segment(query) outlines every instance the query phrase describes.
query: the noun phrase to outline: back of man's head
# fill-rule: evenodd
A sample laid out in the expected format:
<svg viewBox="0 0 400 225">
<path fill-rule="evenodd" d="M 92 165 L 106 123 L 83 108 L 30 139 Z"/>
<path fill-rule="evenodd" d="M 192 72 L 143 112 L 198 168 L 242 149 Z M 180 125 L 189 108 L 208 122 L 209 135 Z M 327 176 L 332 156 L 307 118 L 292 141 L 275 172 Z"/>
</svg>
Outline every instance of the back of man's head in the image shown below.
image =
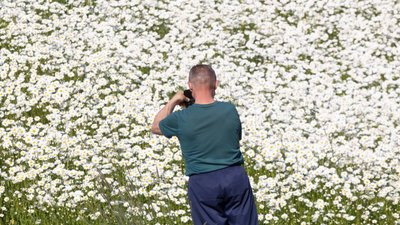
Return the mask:
<svg viewBox="0 0 400 225">
<path fill-rule="evenodd" d="M 211 89 L 209 90 L 213 90 L 217 87 L 215 87 L 216 76 L 215 72 L 211 66 L 209 65 L 201 64 L 197 64 L 190 69 L 189 76 L 189 82 L 190 82 L 195 86 L 207 86 Z"/>
</svg>

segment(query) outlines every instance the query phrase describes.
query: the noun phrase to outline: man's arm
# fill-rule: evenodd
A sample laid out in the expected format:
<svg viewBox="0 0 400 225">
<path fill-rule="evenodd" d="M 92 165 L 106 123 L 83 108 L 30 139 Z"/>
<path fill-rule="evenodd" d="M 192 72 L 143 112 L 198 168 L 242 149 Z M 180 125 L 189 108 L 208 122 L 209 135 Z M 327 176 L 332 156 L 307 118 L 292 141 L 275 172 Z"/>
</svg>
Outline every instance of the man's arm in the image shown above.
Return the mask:
<svg viewBox="0 0 400 225">
<path fill-rule="evenodd" d="M 170 100 L 156 115 L 151 128 L 152 133 L 162 135 L 162 133 L 159 127 L 159 122 L 165 118 L 172 113 L 176 105 L 180 105 L 181 103 L 187 99 L 184 95 L 182 91 L 180 91 L 174 95 Z"/>
</svg>

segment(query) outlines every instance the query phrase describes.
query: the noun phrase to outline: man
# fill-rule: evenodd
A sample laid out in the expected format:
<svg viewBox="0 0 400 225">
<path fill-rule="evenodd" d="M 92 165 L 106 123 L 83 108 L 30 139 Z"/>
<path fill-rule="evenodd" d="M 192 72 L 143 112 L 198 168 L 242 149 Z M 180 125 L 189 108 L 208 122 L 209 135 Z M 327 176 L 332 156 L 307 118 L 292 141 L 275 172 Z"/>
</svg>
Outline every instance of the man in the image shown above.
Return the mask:
<svg viewBox="0 0 400 225">
<path fill-rule="evenodd" d="M 183 158 L 185 162 L 186 173 L 189 177 L 188 186 L 188 195 L 191 207 L 192 218 L 195 225 L 258 225 L 257 214 L 253 195 L 248 176 L 243 166 L 243 157 L 240 151 L 241 129 L 241 122 L 237 111 L 234 105 L 228 102 L 216 101 L 214 97 L 218 82 L 214 71 L 210 65 L 199 64 L 192 67 L 189 73 L 188 85 L 196 102 L 190 106 L 179 111 L 173 112 L 175 105 L 181 105 L 188 100 L 181 91 L 175 94 L 165 106 L 156 115 L 151 129 L 154 134 L 164 135 L 168 138 L 177 136 L 181 147 Z"/>
</svg>

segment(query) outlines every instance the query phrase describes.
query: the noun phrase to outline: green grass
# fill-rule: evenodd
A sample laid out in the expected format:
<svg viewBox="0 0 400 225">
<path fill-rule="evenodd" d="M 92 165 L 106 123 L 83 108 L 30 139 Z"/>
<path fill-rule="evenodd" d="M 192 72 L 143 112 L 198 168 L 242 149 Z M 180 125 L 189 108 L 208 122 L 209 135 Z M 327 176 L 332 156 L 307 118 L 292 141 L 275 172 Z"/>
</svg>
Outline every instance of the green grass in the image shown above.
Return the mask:
<svg viewBox="0 0 400 225">
<path fill-rule="evenodd" d="M 79 204 L 71 209 L 67 207 L 46 206 L 46 211 L 35 210 L 32 214 L 28 213 L 28 208 L 35 203 L 26 199 L 24 195 L 20 198 L 12 195 L 14 191 L 29 187 L 32 182 L 25 182 L 17 184 L 13 184 L 8 181 L 2 181 L 6 187 L 6 191 L 5 195 L 10 197 L 9 202 L 4 202 L 4 199 L 0 199 L 0 204 L 8 209 L 4 217 L 0 219 L 0 224 L 33 224 L 39 220 L 45 225 L 63 224 L 80 225 L 92 224 L 96 225 L 109 224 L 154 224 L 158 222 L 162 224 L 186 224 L 181 222 L 176 222 L 178 218 L 166 217 L 162 217 L 152 222 L 146 221 L 145 216 L 140 214 L 136 215 L 126 212 L 126 207 L 119 205 L 111 205 L 110 202 L 115 201 L 121 201 L 128 202 L 130 206 L 137 206 L 141 211 L 156 217 L 156 214 L 153 208 L 146 209 L 143 205 L 158 202 L 158 197 L 145 198 L 139 195 L 133 196 L 126 192 L 114 195 L 111 193 L 112 187 L 105 181 L 105 177 L 111 176 L 103 174 L 96 182 L 96 188 L 102 195 L 107 202 L 103 203 L 93 198 Z M 396 220 L 393 216 L 393 212 L 399 212 L 400 206 L 386 200 L 387 199 L 377 197 L 376 195 L 369 199 L 360 198 L 363 193 L 358 194 L 359 199 L 354 202 L 344 196 L 341 195 L 343 207 L 338 209 L 332 202 L 338 195 L 329 195 L 330 190 L 324 186 L 324 182 L 319 182 L 317 190 L 302 194 L 301 197 L 314 202 L 321 198 L 329 204 L 324 211 L 326 213 L 340 213 L 341 210 L 356 217 L 353 221 L 347 221 L 341 218 L 336 218 L 325 224 L 355 224 L 360 225 L 365 223 L 361 218 L 364 208 L 357 211 L 357 206 L 361 205 L 365 207 L 376 205 L 379 201 L 385 205 L 375 212 L 371 213 L 369 219 L 375 219 L 381 224 L 394 224 Z M 312 222 L 312 216 L 316 210 L 309 207 L 296 196 L 292 196 L 287 202 L 287 205 L 274 215 L 279 217 L 285 213 L 289 216 L 286 222 L 281 221 L 275 222 L 271 222 L 268 224 L 298 224 L 299 217 L 304 221 L 319 224 L 323 222 L 321 218 L 315 222 Z M 120 185 L 128 187 L 131 191 L 137 189 L 130 181 L 125 179 L 125 168 L 116 166 L 117 170 L 112 173 L 112 176 Z M 255 170 L 251 162 L 246 158 L 246 169 L 249 175 L 256 179 L 260 174 L 275 178 L 277 171 L 268 171 L 263 168 L 259 170 Z M 186 206 L 177 205 L 171 201 L 164 201 L 168 207 L 161 207 L 161 212 L 165 214 L 172 210 L 176 210 L 180 209 L 187 210 Z M 262 202 L 257 202 L 259 213 L 264 214 L 269 213 L 268 207 L 261 209 L 259 207 Z M 102 212 L 97 220 L 92 220 L 88 215 L 97 212 Z M 296 208 L 297 212 L 293 213 L 289 211 L 292 207 Z M 388 215 L 385 220 L 378 219 L 382 215 Z M 126 215 L 132 215 L 131 219 Z M 269 204 L 266 201 L 264 205 Z M 80 220 L 76 220 L 79 216 Z"/>
</svg>

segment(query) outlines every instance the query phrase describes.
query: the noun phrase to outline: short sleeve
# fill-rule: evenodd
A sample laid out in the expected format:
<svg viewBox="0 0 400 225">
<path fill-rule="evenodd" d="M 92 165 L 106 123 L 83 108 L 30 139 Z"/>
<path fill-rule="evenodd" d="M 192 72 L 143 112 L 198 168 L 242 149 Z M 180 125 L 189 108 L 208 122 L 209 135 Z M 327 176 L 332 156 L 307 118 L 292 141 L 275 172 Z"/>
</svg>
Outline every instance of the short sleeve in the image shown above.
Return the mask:
<svg viewBox="0 0 400 225">
<path fill-rule="evenodd" d="M 167 137 L 167 138 L 171 138 L 173 136 L 177 136 L 178 134 L 179 129 L 178 122 L 178 117 L 176 112 L 174 112 L 159 122 L 159 127 L 163 135 Z"/>
</svg>

